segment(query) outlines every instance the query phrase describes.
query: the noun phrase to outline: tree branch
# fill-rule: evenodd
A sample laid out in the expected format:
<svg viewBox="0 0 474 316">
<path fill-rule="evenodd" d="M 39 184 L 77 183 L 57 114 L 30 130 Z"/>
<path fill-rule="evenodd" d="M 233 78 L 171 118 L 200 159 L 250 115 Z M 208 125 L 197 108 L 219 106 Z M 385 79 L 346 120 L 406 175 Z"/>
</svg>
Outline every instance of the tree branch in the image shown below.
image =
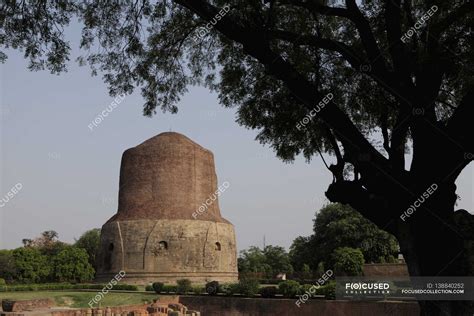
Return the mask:
<svg viewBox="0 0 474 316">
<path fill-rule="evenodd" d="M 387 37 L 387 42 L 390 43 L 389 50 L 394 67 L 395 72 L 404 83 L 411 86 L 412 82 L 410 79 L 408 68 L 409 64 L 408 59 L 405 53 L 405 47 L 401 39 L 402 35 L 401 26 L 401 0 L 385 0 L 385 22 Z"/>
<path fill-rule="evenodd" d="M 321 14 L 321 15 L 332 16 L 342 17 L 346 18 L 351 19 L 351 15 L 349 11 L 343 8 L 333 7 L 322 5 L 320 1 L 314 0 L 310 1 L 292 0 L 279 0 L 278 3 L 284 5 L 292 5 L 304 8 L 311 12 Z"/>
<path fill-rule="evenodd" d="M 391 164 L 393 168 L 400 170 L 405 170 L 405 147 L 409 126 L 410 114 L 404 111 L 400 111 L 397 117 L 396 121 L 392 130 L 390 151 L 389 154 Z"/>
<path fill-rule="evenodd" d="M 371 65 L 374 71 L 375 71 L 381 76 L 388 77 L 389 75 L 386 65 L 385 59 L 382 54 L 374 36 L 368 21 L 361 12 L 354 0 L 346 0 L 346 5 L 347 9 L 344 8 L 330 7 L 323 5 L 317 0 L 304 1 L 298 0 L 280 0 L 278 3 L 297 6 L 305 8 L 313 13 L 329 16 L 334 16 L 347 18 L 355 24 L 369 60 L 368 61 Z"/>
<path fill-rule="evenodd" d="M 267 32 L 270 36 L 270 37 L 286 41 L 298 45 L 306 45 L 339 53 L 351 66 L 356 71 L 361 71 L 361 68 L 364 64 L 363 60 L 352 47 L 347 45 L 344 43 L 334 40 L 326 39 L 311 35 L 300 35 L 292 32 L 281 30 L 272 30 Z M 398 88 L 393 80 L 393 76 L 375 71 L 371 71 L 365 74 L 372 78 L 375 82 L 380 83 L 382 88 L 399 100 L 401 104 L 405 104 L 406 98 L 404 97 L 400 97 L 402 93 Z M 387 87 L 392 87 L 388 89 Z"/>
<path fill-rule="evenodd" d="M 388 114 L 385 105 L 383 110 L 382 108 L 382 112 L 380 120 L 381 129 L 383 137 L 383 146 L 389 156 L 391 151 L 390 144 L 390 142 L 388 132 Z"/>
<path fill-rule="evenodd" d="M 343 172 L 345 164 L 345 162 L 341 153 L 339 146 L 335 137 L 330 128 L 326 126 L 326 128 L 327 136 L 333 148 L 337 161 L 336 165 L 331 165 L 329 168 L 330 170 L 333 174 L 337 182 L 338 181 L 343 180 Z"/>
<path fill-rule="evenodd" d="M 472 122 L 472 118 L 474 117 L 474 85 L 472 85 L 464 96 L 461 102 L 452 115 L 447 124 L 447 132 L 449 136 L 460 143 L 464 147 L 466 154 L 471 154 L 471 158 L 474 153 L 474 143 L 472 137 L 474 130 Z"/>
<path fill-rule="evenodd" d="M 318 37 L 310 35 L 299 35 L 292 32 L 281 30 L 272 30 L 268 32 L 271 37 L 282 40 L 292 43 L 296 45 L 308 45 L 314 47 L 328 50 L 332 51 L 337 52 L 347 61 L 351 64 L 351 66 L 358 70 L 361 64 L 362 64 L 362 60 L 352 48 L 344 43 L 337 41 Z"/>
<path fill-rule="evenodd" d="M 443 19 L 439 21 L 435 24 L 431 26 L 431 32 L 433 37 L 438 38 L 440 34 L 449 28 L 453 24 L 461 19 L 465 16 L 474 11 L 474 2 L 467 0 L 462 5 L 455 9 Z"/>
<path fill-rule="evenodd" d="M 265 66 L 267 72 L 277 79 L 283 81 L 293 95 L 302 101 L 309 111 L 313 110 L 315 106 L 324 96 L 317 88 L 295 69 L 293 65 L 271 50 L 269 46 L 265 30 L 254 28 L 250 29 L 246 26 L 240 26 L 232 20 L 230 12 L 215 23 L 215 28 L 225 36 L 232 40 L 242 44 L 244 52 L 253 57 Z M 369 187 L 376 192 L 393 189 L 393 181 L 402 181 L 398 178 L 404 176 L 398 172 L 394 172 L 390 167 L 387 159 L 374 148 L 343 111 L 332 102 L 328 102 L 326 106 L 318 113 L 319 118 L 323 120 L 334 132 L 344 147 L 345 159 L 357 167 L 361 174 L 366 176 L 364 186 Z M 202 0 L 174 0 L 179 4 L 191 10 L 204 19 L 212 19 L 213 15 L 217 13 L 218 9 Z M 380 176 L 382 170 L 383 176 Z"/>
<path fill-rule="evenodd" d="M 386 65 L 385 59 L 377 43 L 368 21 L 359 9 L 357 5 L 355 0 L 346 0 L 346 5 L 347 9 L 350 13 L 350 18 L 355 24 L 360 36 L 363 45 L 367 54 L 370 63 L 374 65 L 378 73 L 385 75 L 388 75 L 388 71 Z"/>
</svg>

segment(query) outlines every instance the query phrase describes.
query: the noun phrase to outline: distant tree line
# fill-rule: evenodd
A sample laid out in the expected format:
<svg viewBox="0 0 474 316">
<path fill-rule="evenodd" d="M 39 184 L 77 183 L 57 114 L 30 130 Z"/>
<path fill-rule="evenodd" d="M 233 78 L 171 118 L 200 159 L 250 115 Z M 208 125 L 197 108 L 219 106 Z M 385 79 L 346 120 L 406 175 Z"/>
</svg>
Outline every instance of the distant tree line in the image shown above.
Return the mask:
<svg viewBox="0 0 474 316">
<path fill-rule="evenodd" d="M 259 273 L 268 278 L 273 278 L 279 273 L 291 274 L 295 272 L 300 275 L 308 278 L 322 274 L 329 269 L 333 270 L 340 275 L 361 275 L 363 263 L 392 263 L 397 262 L 399 247 L 395 237 L 380 229 L 349 206 L 336 203 L 325 206 L 315 214 L 313 229 L 314 233 L 310 236 L 299 236 L 293 242 L 288 253 L 283 247 L 269 245 L 263 249 L 253 246 L 246 250 L 241 251 L 238 261 L 239 272 L 246 273 Z"/>
<path fill-rule="evenodd" d="M 98 248 L 100 237 L 100 229 L 94 229 L 86 232 L 72 245 L 60 241 L 58 237 L 58 233 L 52 230 L 43 232 L 38 238 L 32 239 L 23 239 L 23 247 L 18 248 L 11 250 L 0 250 L 0 279 L 3 279 L 10 283 L 35 283 L 58 282 L 72 282 L 72 283 L 89 281 L 93 279 L 95 274 L 95 256 Z"/>
<path fill-rule="evenodd" d="M 251 273 L 270 279 L 281 273 L 292 274 L 296 272 L 300 277 L 308 279 L 322 274 L 329 269 L 344 275 L 361 275 L 363 262 L 374 263 L 395 262 L 399 249 L 396 238 L 379 228 L 348 206 L 336 203 L 327 205 L 316 213 L 313 227 L 314 233 L 310 236 L 299 236 L 293 242 L 288 252 L 284 247 L 268 245 L 262 249 L 254 246 L 240 252 L 238 263 L 239 272 L 245 275 Z M 0 278 L 13 283 L 74 282 L 82 282 L 92 280 L 95 274 L 96 255 L 100 239 L 100 229 L 93 229 L 86 232 L 71 245 L 60 241 L 56 231 L 45 231 L 37 239 L 23 239 L 23 247 L 12 250 L 0 250 Z"/>
</svg>

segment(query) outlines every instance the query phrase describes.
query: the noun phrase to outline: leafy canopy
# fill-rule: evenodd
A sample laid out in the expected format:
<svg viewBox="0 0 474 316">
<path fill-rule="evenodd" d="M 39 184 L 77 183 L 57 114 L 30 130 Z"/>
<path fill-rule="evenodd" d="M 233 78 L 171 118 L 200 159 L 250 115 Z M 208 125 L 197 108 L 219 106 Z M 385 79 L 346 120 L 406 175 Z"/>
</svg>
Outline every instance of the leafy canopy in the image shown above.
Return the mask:
<svg viewBox="0 0 474 316">
<path fill-rule="evenodd" d="M 96 264 L 96 256 L 99 248 L 100 240 L 100 236 L 101 230 L 97 228 L 98 229 L 92 229 L 87 231 L 81 235 L 79 239 L 77 239 L 74 245 L 75 247 L 85 249 L 88 255 L 89 262 L 94 268 Z"/>
<path fill-rule="evenodd" d="M 13 251 L 13 256 L 15 264 L 17 274 L 16 276 L 18 281 L 24 283 L 35 283 L 44 282 L 49 276 L 51 271 L 51 267 L 48 263 L 48 258 L 44 255 L 36 248 L 26 247 L 28 248 L 18 248 Z"/>
<path fill-rule="evenodd" d="M 279 273 L 292 273 L 293 271 L 288 254 L 284 248 L 280 246 L 267 245 L 263 250 L 253 245 L 246 250 L 241 251 L 238 261 L 239 272 L 263 273 L 270 278 L 274 277 Z"/>
<path fill-rule="evenodd" d="M 94 276 L 94 270 L 90 264 L 88 255 L 85 249 L 78 248 L 74 247 L 68 247 L 56 255 L 53 260 L 54 277 L 57 281 L 62 282 L 83 282 L 92 280 Z"/>
<path fill-rule="evenodd" d="M 333 254 L 336 249 L 348 247 L 356 249 L 360 249 L 366 262 L 371 263 L 390 262 L 394 262 L 398 254 L 399 248 L 398 243 L 394 236 L 380 229 L 375 225 L 349 206 L 336 203 L 332 204 L 328 204 L 316 213 L 313 226 L 314 234 L 308 237 L 299 237 L 294 240 L 290 249 L 290 257 L 294 267 L 301 266 L 305 263 L 310 264 L 314 270 L 318 270 L 318 264 L 323 263 L 325 268 L 330 268 L 334 267 Z"/>
<path fill-rule="evenodd" d="M 336 275 L 357 276 L 362 275 L 363 271 L 364 257 L 360 249 L 356 249 L 348 247 L 342 247 L 336 249 L 332 255 L 334 263 L 334 268 Z"/>
<path fill-rule="evenodd" d="M 258 140 L 271 144 L 282 159 L 289 160 L 302 151 L 308 159 L 319 150 L 333 152 L 331 131 L 319 120 L 312 120 L 302 131 L 294 127 L 308 113 L 308 109 L 288 88 L 288 84 L 271 76 L 267 66 L 252 56 L 252 40 L 264 42 L 275 56 L 280 56 L 323 95 L 330 92 L 334 95 L 334 103 L 343 109 L 363 134 L 370 137 L 375 128 L 394 133 L 401 115 L 399 104 L 408 103 L 421 107 L 433 103 L 432 112 L 439 121 L 447 120 L 472 84 L 473 55 L 470 34 L 472 4 L 460 2 L 453 5 L 448 1 L 394 1 L 399 7 L 386 6 L 384 1 L 362 1 L 357 5 L 355 1 L 250 0 L 174 1 L 118 1 L 110 2 L 62 0 L 24 3 L 20 6 L 16 1 L 6 1 L 1 5 L 0 26 L 0 46 L 22 50 L 30 62 L 29 68 L 33 70 L 47 69 L 53 73 L 65 72 L 72 46 L 64 36 L 64 28 L 77 18 L 83 27 L 80 47 L 86 52 L 78 59 L 81 64 L 89 63 L 95 75 L 100 71 L 112 94 L 130 93 L 138 86 L 144 98 L 144 115 L 151 115 L 158 110 L 176 112 L 178 101 L 189 85 L 202 84 L 218 92 L 221 103 L 229 107 L 238 106 L 238 122 L 246 127 L 259 129 Z M 434 16 L 403 44 L 399 39 L 435 4 L 438 9 Z M 426 94 L 426 100 L 413 100 L 410 96 L 420 91 Z M 424 87 L 427 79 L 438 80 L 433 87 Z M 409 134 L 405 132 L 401 135 L 403 147 Z M 382 150 L 382 144 L 374 139 L 374 145 Z M 228 12 L 215 19 L 225 7 Z M 6 60 L 6 53 L 1 53 L 0 58 Z"/>
</svg>

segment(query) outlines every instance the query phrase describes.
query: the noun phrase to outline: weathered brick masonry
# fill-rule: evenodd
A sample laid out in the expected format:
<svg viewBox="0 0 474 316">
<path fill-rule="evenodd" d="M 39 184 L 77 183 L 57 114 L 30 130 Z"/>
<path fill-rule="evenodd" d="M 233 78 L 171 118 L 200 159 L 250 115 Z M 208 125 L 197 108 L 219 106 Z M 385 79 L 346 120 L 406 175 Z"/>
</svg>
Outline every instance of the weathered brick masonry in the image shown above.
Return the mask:
<svg viewBox="0 0 474 316">
<path fill-rule="evenodd" d="M 98 281 L 107 282 L 121 271 L 125 271 L 126 275 L 123 281 L 127 283 L 140 284 L 157 281 L 173 283 L 178 279 L 187 278 L 195 282 L 203 283 L 207 281 L 216 280 L 223 282 L 232 282 L 238 279 L 235 232 L 233 225 L 221 216 L 218 198 L 218 185 L 213 154 L 183 135 L 172 132 L 166 132 L 158 135 L 133 148 L 126 150 L 123 155 L 121 164 L 118 212 L 102 228 L 101 243 L 98 258 Z"/>
</svg>

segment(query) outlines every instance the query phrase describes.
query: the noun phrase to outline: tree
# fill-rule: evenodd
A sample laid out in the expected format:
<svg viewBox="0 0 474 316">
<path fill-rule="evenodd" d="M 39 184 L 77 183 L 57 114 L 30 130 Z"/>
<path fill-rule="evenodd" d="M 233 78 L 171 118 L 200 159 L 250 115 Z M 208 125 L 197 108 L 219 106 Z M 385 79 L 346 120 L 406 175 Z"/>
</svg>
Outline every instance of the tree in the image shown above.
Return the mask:
<svg viewBox="0 0 474 316">
<path fill-rule="evenodd" d="M 474 275 L 473 250 L 469 247 L 473 239 L 474 216 L 464 210 L 455 211 L 457 177 L 474 158 L 473 123 L 474 83 L 472 73 L 474 58 L 470 29 L 473 19 L 474 2 L 386 0 L 363 1 L 283 0 L 254 1 L 194 0 L 114 2 L 80 2 L 64 0 L 58 3 L 53 1 L 24 3 L 20 6 L 13 0 L 1 5 L 1 45 L 23 50 L 32 70 L 47 69 L 54 73 L 64 72 L 70 49 L 61 29 L 77 16 L 84 25 L 81 48 L 95 50 L 79 61 L 91 64 L 94 74 L 102 70 L 112 95 L 132 92 L 135 87 L 140 87 L 145 100 L 144 115 L 153 115 L 158 107 L 176 113 L 177 103 L 190 84 L 203 84 L 219 93 L 220 102 L 227 107 L 237 107 L 238 123 L 259 130 L 258 141 L 271 145 L 282 160 L 291 160 L 301 152 L 308 160 L 315 154 L 325 152 L 333 155 L 335 162 L 328 167 L 335 178 L 325 193 L 330 201 L 348 204 L 378 226 L 397 237 L 412 276 L 456 275 Z M 428 315 L 472 313 L 474 306 L 459 302 L 421 302 L 422 313 Z M 411 149 L 413 157 L 410 166 L 406 166 L 405 151 Z"/>
<path fill-rule="evenodd" d="M 89 230 L 82 234 L 80 238 L 76 241 L 74 245 L 75 247 L 84 249 L 87 252 L 91 266 L 96 267 L 96 255 L 99 247 L 100 241 L 100 237 L 101 229 L 96 228 Z"/>
<path fill-rule="evenodd" d="M 37 249 L 46 259 L 48 268 L 51 273 L 48 273 L 47 277 L 41 279 L 41 282 L 49 282 L 54 281 L 54 275 L 53 277 L 52 272 L 54 265 L 54 258 L 63 250 L 70 246 L 69 245 L 59 240 L 59 234 L 53 230 L 42 232 L 40 236 L 34 239 L 24 239 L 22 240 L 24 247 L 29 248 Z"/>
<path fill-rule="evenodd" d="M 398 245 L 396 239 L 391 235 L 379 228 L 349 206 L 336 203 L 327 205 L 317 212 L 314 221 L 314 234 L 312 238 L 313 263 L 325 262 L 327 267 L 333 267 L 333 263 L 330 259 L 333 252 L 338 248 L 344 247 L 357 248 L 361 250 L 366 262 L 374 262 L 389 261 L 398 254 Z"/>
<path fill-rule="evenodd" d="M 310 266 L 307 264 L 303 264 L 301 271 L 302 273 L 302 278 L 305 279 L 310 279 L 312 276 L 312 272 Z"/>
<path fill-rule="evenodd" d="M 314 251 L 312 248 L 311 237 L 298 236 L 298 237 L 294 239 L 290 247 L 289 256 L 291 264 L 296 271 L 302 271 L 304 265 L 308 265 L 311 266 L 313 262 L 314 255 Z"/>
<path fill-rule="evenodd" d="M 26 239 L 22 239 L 22 243 L 24 247 L 32 247 L 33 245 L 33 240 L 31 239 L 24 238 Z"/>
<path fill-rule="evenodd" d="M 293 268 L 291 265 L 289 256 L 284 247 L 268 245 L 262 251 L 259 247 L 253 246 L 249 247 L 249 249 L 241 251 L 238 261 L 239 272 L 263 273 L 269 278 L 275 277 L 279 273 L 293 273 Z"/>
<path fill-rule="evenodd" d="M 260 248 L 255 246 L 251 246 L 246 250 L 242 250 L 238 259 L 238 268 L 239 272 L 265 273 L 266 274 L 272 273 L 271 268 L 266 262 L 265 256 L 263 252 Z"/>
<path fill-rule="evenodd" d="M 57 281 L 62 282 L 80 282 L 89 281 L 93 279 L 94 275 L 94 269 L 90 264 L 88 255 L 85 249 L 78 248 L 74 247 L 67 247 L 55 256 L 53 260 L 54 264 L 54 276 Z"/>
<path fill-rule="evenodd" d="M 387 262 L 394 262 L 399 250 L 399 247 L 395 237 L 380 229 L 375 225 L 349 206 L 336 203 L 332 203 L 325 206 L 316 213 L 313 226 L 314 234 L 308 237 L 298 237 L 294 240 L 290 249 L 290 256 L 293 267 L 301 267 L 306 263 L 315 271 L 322 270 L 317 267 L 322 266 L 333 269 L 332 255 L 336 248 L 346 247 L 357 248 L 361 250 L 366 262 L 372 263 Z"/>
<path fill-rule="evenodd" d="M 360 249 L 356 249 L 348 247 L 342 247 L 336 249 L 332 255 L 332 259 L 334 263 L 334 270 L 337 275 L 353 276 L 357 276 L 362 275 L 363 271 L 362 270 L 364 262 L 364 257 Z"/>
<path fill-rule="evenodd" d="M 19 282 L 28 283 L 38 283 L 47 280 L 50 273 L 50 266 L 48 263 L 48 258 L 44 255 L 36 248 L 24 247 L 26 248 L 18 248 L 13 250 L 13 254 L 14 262 L 16 269 L 16 277 Z"/>
<path fill-rule="evenodd" d="M 59 240 L 59 234 L 55 231 L 51 230 L 42 232 L 40 236 L 34 239 L 23 239 L 22 242 L 25 247 L 32 247 L 38 249 L 42 254 L 46 255 L 50 258 L 58 253 L 64 249 L 67 245 Z"/>
<path fill-rule="evenodd" d="M 45 244 L 48 243 L 53 243 L 58 240 L 58 236 L 59 236 L 57 232 L 53 230 L 49 230 L 51 231 L 44 231 L 41 235 L 41 237 Z"/>
<path fill-rule="evenodd" d="M 14 280 L 16 277 L 16 271 L 15 262 L 12 251 L 10 250 L 0 250 L 0 278 L 10 281 Z"/>
<path fill-rule="evenodd" d="M 263 254 L 265 258 L 265 262 L 269 265 L 274 275 L 280 273 L 293 273 L 293 268 L 290 262 L 289 256 L 286 250 L 282 246 L 278 246 L 266 245 L 263 251 Z"/>
</svg>

